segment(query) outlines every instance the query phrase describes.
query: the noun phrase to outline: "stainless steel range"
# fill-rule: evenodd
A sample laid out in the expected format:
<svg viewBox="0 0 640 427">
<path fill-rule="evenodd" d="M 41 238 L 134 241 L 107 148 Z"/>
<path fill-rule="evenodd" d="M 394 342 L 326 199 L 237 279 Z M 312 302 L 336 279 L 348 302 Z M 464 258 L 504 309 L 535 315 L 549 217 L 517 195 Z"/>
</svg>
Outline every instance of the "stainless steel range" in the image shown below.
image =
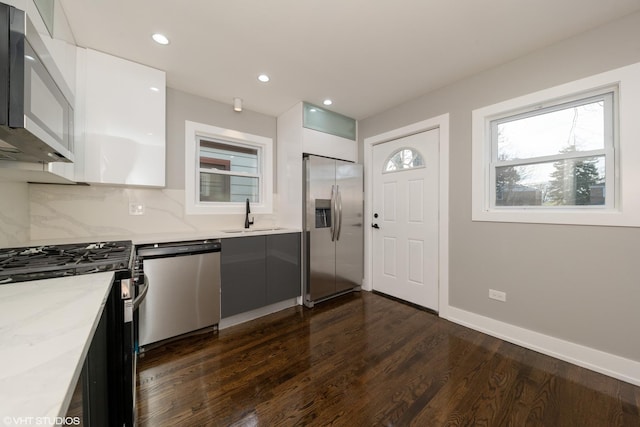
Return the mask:
<svg viewBox="0 0 640 427">
<path fill-rule="evenodd" d="M 0 249 L 0 286 L 28 281 L 113 271 L 114 275 L 112 287 L 100 321 L 105 327 L 98 327 L 92 344 L 87 357 L 79 384 L 83 383 L 83 414 L 85 425 L 98 426 L 135 426 L 135 381 L 136 357 L 134 341 L 134 312 L 146 294 L 146 284 L 138 283 L 134 268 L 134 253 L 132 241 L 112 241 L 71 244 L 8 248 Z"/>
</svg>

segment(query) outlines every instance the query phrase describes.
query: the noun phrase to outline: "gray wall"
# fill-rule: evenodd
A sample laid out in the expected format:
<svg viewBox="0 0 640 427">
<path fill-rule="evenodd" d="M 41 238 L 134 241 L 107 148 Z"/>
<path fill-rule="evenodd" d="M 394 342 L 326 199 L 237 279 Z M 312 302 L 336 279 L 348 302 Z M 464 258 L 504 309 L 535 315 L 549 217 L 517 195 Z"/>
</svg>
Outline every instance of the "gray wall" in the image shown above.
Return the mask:
<svg viewBox="0 0 640 427">
<path fill-rule="evenodd" d="M 640 230 L 631 228 L 476 222 L 471 222 L 471 114 L 474 109 L 591 75 L 640 61 L 640 14 L 638 13 L 538 51 L 496 68 L 476 75 L 359 122 L 359 154 L 362 159 L 364 138 L 445 113 L 450 113 L 450 305 L 471 312 L 638 361 L 640 357 Z M 507 292 L 507 303 L 492 301 L 487 298 L 489 287 Z"/>
<path fill-rule="evenodd" d="M 184 189 L 185 135 L 185 120 L 226 128 L 270 138 L 276 143 L 276 118 L 274 117 L 246 110 L 240 113 L 233 111 L 231 104 L 225 104 L 170 88 L 167 88 L 166 97 L 167 115 L 166 122 L 167 154 L 166 168 L 167 178 L 166 187 L 170 189 Z M 274 147 L 273 157 L 275 162 L 276 152 Z"/>
</svg>

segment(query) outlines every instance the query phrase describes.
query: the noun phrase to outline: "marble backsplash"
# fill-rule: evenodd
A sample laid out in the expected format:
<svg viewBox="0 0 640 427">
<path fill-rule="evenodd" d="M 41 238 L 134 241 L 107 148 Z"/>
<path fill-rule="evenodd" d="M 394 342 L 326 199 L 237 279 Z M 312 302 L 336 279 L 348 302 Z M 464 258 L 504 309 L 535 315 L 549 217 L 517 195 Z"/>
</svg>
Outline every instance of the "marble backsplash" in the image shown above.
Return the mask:
<svg viewBox="0 0 640 427">
<path fill-rule="evenodd" d="M 28 183 L 0 182 L 0 247 L 6 247 L 23 246 L 28 243 L 29 237 L 29 190 Z"/>
<path fill-rule="evenodd" d="M 74 238 L 108 238 L 112 236 L 131 236 L 164 233 L 183 233 L 218 230 L 244 227 L 244 214 L 212 215 L 186 215 L 184 208 L 184 190 L 160 189 L 147 189 L 99 186 L 71 186 L 30 184 L 29 188 L 30 222 L 30 238 L 34 241 Z M 255 226 L 268 227 L 277 225 L 275 215 L 263 215 L 255 214 Z M 144 204 L 144 215 L 129 215 L 129 203 Z"/>
</svg>

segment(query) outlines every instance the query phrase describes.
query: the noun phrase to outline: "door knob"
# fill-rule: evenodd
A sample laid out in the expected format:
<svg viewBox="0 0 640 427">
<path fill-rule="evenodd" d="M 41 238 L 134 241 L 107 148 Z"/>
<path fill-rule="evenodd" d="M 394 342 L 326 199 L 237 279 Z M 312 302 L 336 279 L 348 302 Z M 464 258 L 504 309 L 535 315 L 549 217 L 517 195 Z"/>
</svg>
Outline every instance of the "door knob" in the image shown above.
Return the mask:
<svg viewBox="0 0 640 427">
<path fill-rule="evenodd" d="M 380 229 L 379 225 L 374 223 L 373 225 L 372 223 L 372 227 L 376 229 Z"/>
</svg>

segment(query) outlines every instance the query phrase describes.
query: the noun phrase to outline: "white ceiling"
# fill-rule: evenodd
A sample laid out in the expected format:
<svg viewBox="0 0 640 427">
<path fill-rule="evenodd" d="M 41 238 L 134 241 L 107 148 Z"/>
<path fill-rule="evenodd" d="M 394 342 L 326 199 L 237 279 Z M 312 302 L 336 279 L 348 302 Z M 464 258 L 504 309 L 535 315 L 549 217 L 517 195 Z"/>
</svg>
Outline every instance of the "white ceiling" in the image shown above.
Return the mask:
<svg viewBox="0 0 640 427">
<path fill-rule="evenodd" d="M 245 108 L 277 117 L 301 100 L 319 104 L 326 98 L 334 99 L 332 110 L 357 119 L 368 117 L 447 84 L 518 57 L 640 9 L 640 0 L 273 0 L 61 0 L 77 44 L 165 70 L 169 87 L 210 98 L 231 105 L 234 97 L 243 98 Z M 164 33 L 172 42 L 167 46 L 156 45 L 149 36 L 156 32 Z M 268 84 L 259 83 L 256 78 L 262 71 L 272 77 Z"/>
</svg>

